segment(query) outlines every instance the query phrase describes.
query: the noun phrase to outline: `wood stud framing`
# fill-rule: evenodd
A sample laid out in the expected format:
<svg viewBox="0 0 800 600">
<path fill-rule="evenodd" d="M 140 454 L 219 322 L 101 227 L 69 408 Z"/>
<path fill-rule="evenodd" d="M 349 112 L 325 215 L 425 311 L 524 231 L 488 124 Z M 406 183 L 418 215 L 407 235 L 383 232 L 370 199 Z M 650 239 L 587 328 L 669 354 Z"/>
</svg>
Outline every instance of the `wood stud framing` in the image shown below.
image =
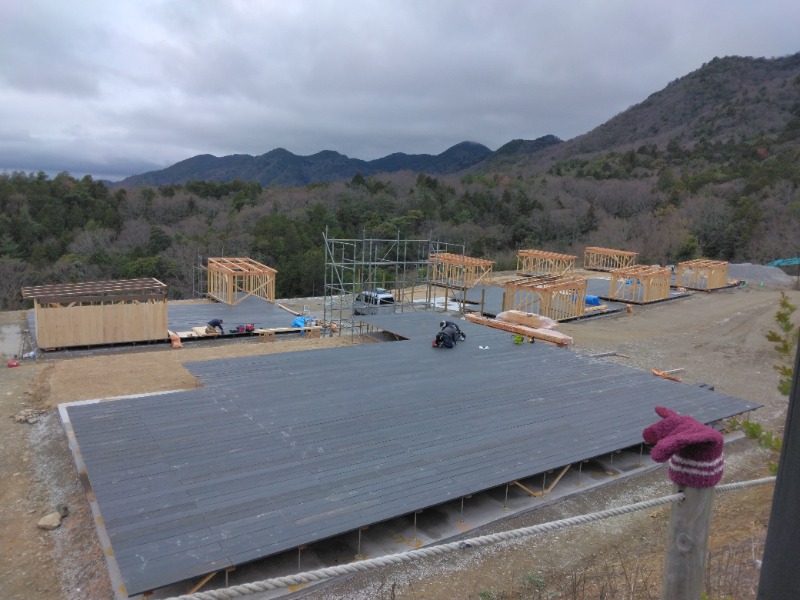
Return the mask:
<svg viewBox="0 0 800 600">
<path fill-rule="evenodd" d="M 444 252 L 430 254 L 428 260 L 430 271 L 430 280 L 433 285 L 444 287 L 462 289 L 472 288 L 480 283 L 488 284 L 492 276 L 493 261 Z"/>
<path fill-rule="evenodd" d="M 574 273 L 576 256 L 544 251 L 533 249 L 524 249 L 517 252 L 517 274 L 525 276 L 548 275 L 566 275 Z"/>
<path fill-rule="evenodd" d="M 586 247 L 584 257 L 584 268 L 592 270 L 609 271 L 615 269 L 630 267 L 636 265 L 637 261 L 638 253 L 634 252 L 611 249 L 596 247 Z"/>
<path fill-rule="evenodd" d="M 503 310 L 519 310 L 538 314 L 559 321 L 582 316 L 585 310 L 585 303 L 587 287 L 587 280 L 581 277 L 569 276 L 538 276 L 512 281 L 505 284 L 505 292 L 503 306 Z"/>
<path fill-rule="evenodd" d="M 275 302 L 275 286 L 276 270 L 251 259 L 247 258 L 208 258 L 208 295 L 213 298 L 228 305 L 235 306 L 242 300 L 252 295 L 259 297 L 269 302 Z"/>
<path fill-rule="evenodd" d="M 630 303 L 643 304 L 663 300 L 669 297 L 672 272 L 670 268 L 653 266 L 638 265 L 626 268 L 612 270 L 609 295 L 610 299 Z"/>
<path fill-rule="evenodd" d="M 727 286 L 728 280 L 728 262 L 703 259 L 698 259 L 690 261 L 682 262 L 678 264 L 676 283 L 677 286 L 697 290 L 709 290 L 722 288 Z"/>
<path fill-rule="evenodd" d="M 167 325 L 167 300 L 166 285 L 155 278 L 26 287 L 22 288 L 22 297 L 34 300 L 37 346 L 43 350 L 71 347 L 164 340 L 168 338 Z"/>
</svg>

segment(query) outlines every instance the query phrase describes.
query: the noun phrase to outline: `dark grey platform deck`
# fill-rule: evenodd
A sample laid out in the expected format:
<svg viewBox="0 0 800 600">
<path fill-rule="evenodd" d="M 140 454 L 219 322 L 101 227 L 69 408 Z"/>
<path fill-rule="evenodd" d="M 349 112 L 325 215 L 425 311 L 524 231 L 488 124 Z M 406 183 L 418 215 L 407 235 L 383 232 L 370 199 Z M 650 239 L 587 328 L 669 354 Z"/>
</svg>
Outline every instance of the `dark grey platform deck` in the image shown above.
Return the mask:
<svg viewBox="0 0 800 600">
<path fill-rule="evenodd" d="M 232 306 L 222 303 L 211 302 L 184 304 L 168 303 L 168 328 L 173 331 L 187 331 L 196 326 L 203 326 L 212 319 L 217 318 L 223 319 L 226 332 L 240 324 L 254 323 L 258 328 L 267 328 L 290 327 L 295 315 L 273 304 L 255 296 L 251 296 L 240 301 L 238 305 Z"/>
<path fill-rule="evenodd" d="M 204 326 L 211 320 L 215 318 L 223 318 L 226 334 L 238 325 L 255 324 L 257 328 L 276 328 L 291 327 L 295 315 L 273 304 L 255 296 L 251 296 L 244 299 L 234 306 L 211 301 L 182 304 L 168 303 L 167 308 L 167 326 L 169 330 L 176 332 L 184 332 L 191 331 L 193 327 Z M 34 311 L 30 309 L 27 313 L 28 326 L 34 340 L 36 338 L 36 324 Z M 169 341 L 168 332 L 164 331 L 163 343 Z M 149 342 L 139 342 L 144 345 Z"/>
<path fill-rule="evenodd" d="M 642 429 L 657 420 L 653 407 L 662 404 L 708 422 L 757 408 L 754 404 L 696 386 L 669 381 L 636 370 L 605 363 L 541 343 L 515 345 L 508 334 L 460 321 L 468 339 L 450 351 L 429 347 L 440 315 L 426 313 L 375 317 L 370 321 L 405 332 L 411 340 L 189 364 L 206 387 L 191 391 L 66 407 L 126 590 L 131 595 L 274 554 L 531 475 L 640 443 Z"/>
</svg>

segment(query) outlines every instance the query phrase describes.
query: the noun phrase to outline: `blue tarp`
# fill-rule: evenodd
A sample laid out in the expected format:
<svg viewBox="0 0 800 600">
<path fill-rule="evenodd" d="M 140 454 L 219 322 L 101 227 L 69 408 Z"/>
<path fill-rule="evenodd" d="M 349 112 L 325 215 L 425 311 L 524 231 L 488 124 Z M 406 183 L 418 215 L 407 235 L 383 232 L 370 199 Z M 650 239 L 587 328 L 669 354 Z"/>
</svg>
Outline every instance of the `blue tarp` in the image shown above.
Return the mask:
<svg viewBox="0 0 800 600">
<path fill-rule="evenodd" d="M 796 265 L 800 265 L 800 257 L 796 257 L 798 258 L 793 258 L 779 259 L 771 262 L 767 264 L 767 266 L 776 267 Z"/>
<path fill-rule="evenodd" d="M 600 300 L 599 296 L 593 295 L 587 295 L 585 298 L 585 303 L 586 305 L 595 306 L 599 306 L 600 304 Z"/>
<path fill-rule="evenodd" d="M 303 328 L 306 326 L 307 322 L 306 318 L 302 316 L 297 316 L 293 321 L 291 327 L 296 328 Z"/>
</svg>

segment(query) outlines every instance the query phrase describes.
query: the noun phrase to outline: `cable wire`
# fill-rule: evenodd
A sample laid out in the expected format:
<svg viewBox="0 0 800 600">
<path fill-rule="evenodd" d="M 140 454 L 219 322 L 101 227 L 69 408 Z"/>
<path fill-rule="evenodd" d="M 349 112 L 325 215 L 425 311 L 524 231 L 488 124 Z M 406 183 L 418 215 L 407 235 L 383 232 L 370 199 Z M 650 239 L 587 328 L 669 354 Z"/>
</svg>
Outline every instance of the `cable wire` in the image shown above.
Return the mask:
<svg viewBox="0 0 800 600">
<path fill-rule="evenodd" d="M 576 525 L 585 524 L 604 519 L 681 501 L 686 498 L 682 492 L 662 497 L 523 528 L 471 538 L 453 542 L 421 548 L 409 551 L 306 572 L 218 589 L 173 597 L 168 600 L 228 600 L 288 587 L 323 581 L 338 576 L 363 572 L 377 568 L 399 564 L 422 558 L 429 558 L 506 541 L 519 539 Z M 774 482 L 777 477 L 768 477 L 754 480 L 724 484 L 715 487 L 715 491 L 729 491 L 747 488 Z"/>
</svg>

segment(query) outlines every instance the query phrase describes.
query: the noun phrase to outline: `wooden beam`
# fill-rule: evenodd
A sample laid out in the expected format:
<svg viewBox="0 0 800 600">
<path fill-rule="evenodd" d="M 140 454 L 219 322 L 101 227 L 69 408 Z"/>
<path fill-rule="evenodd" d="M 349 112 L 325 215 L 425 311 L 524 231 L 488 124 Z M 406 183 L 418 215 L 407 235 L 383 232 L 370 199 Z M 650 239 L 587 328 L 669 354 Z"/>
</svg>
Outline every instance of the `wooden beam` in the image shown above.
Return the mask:
<svg viewBox="0 0 800 600">
<path fill-rule="evenodd" d="M 465 315 L 466 320 L 475 323 L 537 339 L 550 342 L 562 346 L 572 345 L 573 338 L 557 331 L 528 327 L 472 314 Z"/>
<path fill-rule="evenodd" d="M 663 378 L 678 382 L 681 382 L 681 379 L 677 377 L 670 375 L 666 372 L 664 372 L 654 369 L 652 369 L 652 374 Z"/>
<path fill-rule="evenodd" d="M 547 488 L 544 493 L 550 493 L 554 487 L 566 473 L 572 465 L 566 465 L 555 479 Z"/>
<path fill-rule="evenodd" d="M 512 485 L 515 485 L 519 487 L 531 496 L 533 497 L 537 497 L 541 496 L 544 492 L 537 492 L 533 491 L 516 480 L 511 482 Z"/>
<path fill-rule="evenodd" d="M 212 572 L 203 577 L 197 584 L 193 586 L 187 591 L 187 595 L 193 594 L 203 587 L 209 581 L 218 573 L 216 572 Z"/>
</svg>

